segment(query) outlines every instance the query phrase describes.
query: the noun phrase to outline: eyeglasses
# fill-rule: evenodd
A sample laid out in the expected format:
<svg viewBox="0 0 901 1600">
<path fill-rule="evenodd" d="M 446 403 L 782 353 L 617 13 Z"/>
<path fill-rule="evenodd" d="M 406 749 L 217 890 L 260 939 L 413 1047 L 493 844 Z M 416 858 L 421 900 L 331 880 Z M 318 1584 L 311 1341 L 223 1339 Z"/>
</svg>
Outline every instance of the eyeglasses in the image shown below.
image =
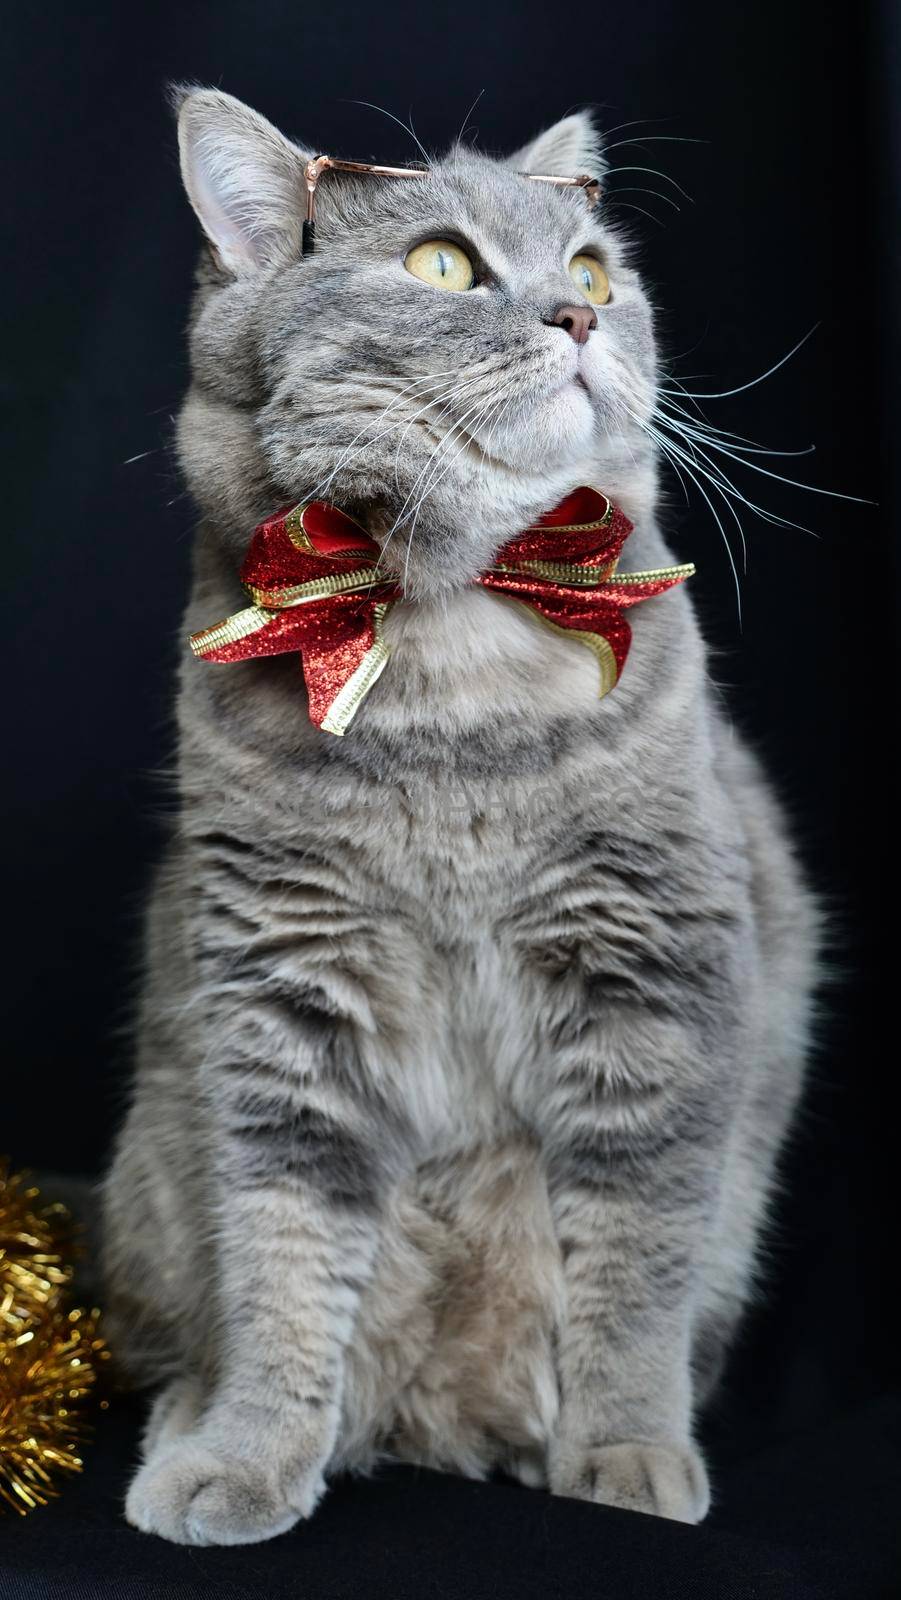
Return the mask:
<svg viewBox="0 0 901 1600">
<path fill-rule="evenodd" d="M 305 164 L 304 173 L 307 196 L 306 212 L 302 230 L 302 255 L 309 255 L 315 250 L 315 202 L 318 183 L 325 172 L 335 171 L 389 178 L 421 178 L 429 176 L 431 168 L 416 166 L 399 168 L 344 160 L 321 155 Z M 518 174 L 531 180 L 564 188 L 581 188 L 592 209 L 601 198 L 601 186 L 598 180 L 586 175 L 563 177 L 529 173 Z"/>
</svg>

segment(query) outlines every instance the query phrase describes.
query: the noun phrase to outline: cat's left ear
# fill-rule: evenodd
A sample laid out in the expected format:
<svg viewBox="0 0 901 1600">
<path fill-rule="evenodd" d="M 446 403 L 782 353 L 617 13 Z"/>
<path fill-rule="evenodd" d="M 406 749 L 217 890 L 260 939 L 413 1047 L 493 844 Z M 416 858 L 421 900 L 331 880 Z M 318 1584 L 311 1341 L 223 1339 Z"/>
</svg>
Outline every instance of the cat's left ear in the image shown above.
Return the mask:
<svg viewBox="0 0 901 1600">
<path fill-rule="evenodd" d="M 560 177 L 586 175 L 597 178 L 602 174 L 604 165 L 601 148 L 601 138 L 588 112 L 578 112 L 563 118 L 507 159 L 507 164 L 521 172 L 530 172 Z"/>
</svg>

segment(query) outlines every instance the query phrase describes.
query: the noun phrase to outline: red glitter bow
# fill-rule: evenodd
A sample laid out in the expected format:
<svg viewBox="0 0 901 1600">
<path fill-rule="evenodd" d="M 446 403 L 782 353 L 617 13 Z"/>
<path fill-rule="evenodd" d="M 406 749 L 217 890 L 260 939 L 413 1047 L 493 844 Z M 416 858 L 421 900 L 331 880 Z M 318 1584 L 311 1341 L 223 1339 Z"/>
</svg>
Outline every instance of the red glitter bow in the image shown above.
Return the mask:
<svg viewBox="0 0 901 1600">
<path fill-rule="evenodd" d="M 194 655 L 217 663 L 299 651 L 308 692 L 310 719 L 324 730 L 341 736 L 386 663 L 390 652 L 382 631 L 386 613 L 403 595 L 393 580 L 383 580 L 378 571 L 379 547 L 353 519 L 327 502 L 313 501 L 279 513 L 256 528 L 241 570 L 241 581 L 253 604 L 189 639 Z M 621 575 L 614 570 L 632 525 L 622 512 L 593 488 L 581 488 L 499 550 L 495 563 L 474 580 L 481 586 L 523 602 L 545 623 L 591 648 L 600 666 L 602 696 L 616 684 L 628 652 L 632 632 L 624 612 L 631 606 L 666 590 L 694 573 L 692 564 Z"/>
</svg>

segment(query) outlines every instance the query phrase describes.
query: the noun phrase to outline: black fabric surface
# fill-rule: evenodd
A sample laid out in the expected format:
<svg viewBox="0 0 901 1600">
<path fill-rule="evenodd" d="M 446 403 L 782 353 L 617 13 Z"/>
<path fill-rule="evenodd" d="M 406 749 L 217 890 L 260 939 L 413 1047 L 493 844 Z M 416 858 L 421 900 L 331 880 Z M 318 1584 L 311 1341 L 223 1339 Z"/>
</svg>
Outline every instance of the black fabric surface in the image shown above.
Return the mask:
<svg viewBox="0 0 901 1600">
<path fill-rule="evenodd" d="M 106 1596 L 397 1596 L 401 1600 L 489 1596 L 782 1597 L 900 1597 L 901 1449 L 896 1311 L 898 818 L 896 668 L 901 337 L 901 13 L 896 0 L 839 8 L 811 0 L 623 0 L 565 12 L 544 0 L 482 0 L 476 10 L 405 0 L 304 9 L 293 0 L 160 0 L 153 5 L 48 1 L 5 8 L 11 124 L 1 145 L 6 249 L 3 364 L 4 608 L 0 640 L 6 767 L 0 798 L 5 892 L 0 1143 L 16 1164 L 74 1174 L 99 1171 L 124 1104 L 141 906 L 165 828 L 172 749 L 171 694 L 193 519 L 171 456 L 172 419 L 187 380 L 183 332 L 198 232 L 180 189 L 164 84 L 170 77 L 220 84 L 320 150 L 392 163 L 416 155 L 409 136 L 360 100 L 412 119 L 427 145 L 447 146 L 471 105 L 481 147 L 508 151 L 576 105 L 592 104 L 612 146 L 607 204 L 636 234 L 639 262 L 659 308 L 660 349 L 678 377 L 702 391 L 724 392 L 758 377 L 816 326 L 801 350 L 767 381 L 708 404 L 710 421 L 780 449 L 816 444 L 816 455 L 759 464 L 874 503 L 829 500 L 735 468 L 745 492 L 819 537 L 743 518 L 749 549 L 739 624 L 729 560 L 703 499 L 664 474 L 664 518 L 678 558 L 698 562 L 693 588 L 729 712 L 758 747 L 788 807 L 802 856 L 832 918 L 831 972 L 805 1106 L 784 1162 L 760 1300 L 750 1315 L 707 1430 L 718 1503 L 700 1530 L 519 1491 L 399 1471 L 335 1490 L 312 1524 L 265 1547 L 183 1552 L 129 1530 L 120 1511 L 137 1418 L 121 1404 L 103 1421 L 84 1476 L 24 1523 L 0 1518 L 0 1600 Z"/>
<path fill-rule="evenodd" d="M 901 1592 L 901 1547 L 897 1463 L 901 1440 L 901 1405 L 881 1402 L 830 1419 L 828 1426 L 789 1436 L 714 1467 L 719 1503 L 701 1529 L 567 1500 L 502 1482 L 478 1483 L 393 1466 L 371 1480 L 348 1480 L 336 1486 L 310 1522 L 262 1546 L 223 1550 L 179 1548 L 132 1530 L 120 1516 L 124 1477 L 135 1450 L 135 1415 L 122 1406 L 103 1420 L 82 1479 L 67 1486 L 59 1502 L 4 1530 L 0 1547 L 0 1592 L 5 1600 L 238 1600 L 532 1600 L 647 1600 L 895 1600 Z"/>
</svg>

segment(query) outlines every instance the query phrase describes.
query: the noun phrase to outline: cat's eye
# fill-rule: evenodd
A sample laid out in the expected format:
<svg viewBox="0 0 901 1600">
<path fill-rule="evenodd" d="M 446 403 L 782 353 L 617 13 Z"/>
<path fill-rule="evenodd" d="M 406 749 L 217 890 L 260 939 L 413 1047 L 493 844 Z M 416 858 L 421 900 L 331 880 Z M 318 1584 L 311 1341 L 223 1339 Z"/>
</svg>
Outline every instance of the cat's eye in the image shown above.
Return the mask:
<svg viewBox="0 0 901 1600">
<path fill-rule="evenodd" d="M 602 305 L 607 303 L 610 297 L 610 284 L 606 272 L 595 258 L 586 254 L 577 254 L 571 259 L 568 270 L 570 277 L 583 294 L 591 303 Z"/>
<path fill-rule="evenodd" d="M 465 252 L 455 243 L 444 240 L 430 240 L 411 249 L 406 256 L 404 265 L 412 275 L 433 286 L 454 291 L 466 291 L 474 286 L 475 276 L 472 264 Z"/>
</svg>

